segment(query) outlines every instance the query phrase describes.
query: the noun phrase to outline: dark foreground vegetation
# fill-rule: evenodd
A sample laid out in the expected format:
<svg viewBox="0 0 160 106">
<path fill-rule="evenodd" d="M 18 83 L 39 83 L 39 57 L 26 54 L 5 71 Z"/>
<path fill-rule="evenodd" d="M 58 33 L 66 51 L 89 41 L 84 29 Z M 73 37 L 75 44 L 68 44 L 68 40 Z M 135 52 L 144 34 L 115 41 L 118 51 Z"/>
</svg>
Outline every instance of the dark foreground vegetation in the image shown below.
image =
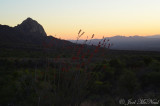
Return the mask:
<svg viewBox="0 0 160 106">
<path fill-rule="evenodd" d="M 127 100 L 131 98 L 133 99 L 146 98 L 160 99 L 160 52 L 118 51 L 106 50 L 103 55 L 102 51 L 100 51 L 95 54 L 90 59 L 90 52 L 83 57 L 83 53 L 79 54 L 80 59 L 76 58 L 71 54 L 63 52 L 58 53 L 42 51 L 31 51 L 11 49 L 1 49 L 0 56 L 0 106 L 74 106 L 78 105 L 85 106 L 119 106 L 119 100 L 123 98 Z"/>
<path fill-rule="evenodd" d="M 144 101 L 142 104 L 146 103 L 150 105 L 160 99 L 160 52 L 149 52 L 127 51 L 118 51 L 108 50 L 107 48 L 114 45 L 106 38 L 101 39 L 96 46 L 92 45 L 91 40 L 86 39 L 81 45 L 77 45 L 79 38 L 85 33 L 80 31 L 78 32 L 77 41 L 73 43 L 50 36 L 47 36 L 42 26 L 34 20 L 28 18 L 19 25 L 15 27 L 0 25 L 0 106 L 117 106 L 124 103 L 124 100 L 132 99 L 133 100 L 138 100 L 142 98 L 155 101 Z M 93 40 L 94 33 L 91 38 Z M 90 43 L 90 46 L 85 45 Z"/>
</svg>

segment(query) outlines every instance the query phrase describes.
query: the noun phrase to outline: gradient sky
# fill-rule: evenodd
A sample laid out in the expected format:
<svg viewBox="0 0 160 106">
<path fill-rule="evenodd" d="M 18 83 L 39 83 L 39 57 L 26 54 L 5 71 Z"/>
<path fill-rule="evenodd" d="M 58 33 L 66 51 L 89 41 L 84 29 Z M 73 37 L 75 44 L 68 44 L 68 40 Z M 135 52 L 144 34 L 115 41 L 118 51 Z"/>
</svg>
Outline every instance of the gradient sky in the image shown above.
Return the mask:
<svg viewBox="0 0 160 106">
<path fill-rule="evenodd" d="M 38 21 L 44 28 L 48 35 L 52 35 L 66 39 L 75 39 L 77 35 L 77 32 L 81 29 L 87 33 L 82 38 L 86 38 L 87 34 L 90 37 L 94 33 L 96 38 L 100 38 L 103 36 L 109 36 L 122 35 L 127 36 L 138 35 L 142 36 L 160 34 L 160 0 L 0 0 L 0 24 L 5 24 L 11 26 L 15 26 L 21 22 L 28 17 L 30 17 Z"/>
</svg>

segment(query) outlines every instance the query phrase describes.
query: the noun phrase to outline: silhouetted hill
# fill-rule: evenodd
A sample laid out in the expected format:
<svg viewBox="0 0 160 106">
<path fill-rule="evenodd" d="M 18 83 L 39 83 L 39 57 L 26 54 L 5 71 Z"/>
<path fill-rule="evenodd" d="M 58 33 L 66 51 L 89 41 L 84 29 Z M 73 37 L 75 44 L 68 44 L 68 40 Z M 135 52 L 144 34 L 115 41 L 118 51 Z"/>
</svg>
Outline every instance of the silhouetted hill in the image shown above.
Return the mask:
<svg viewBox="0 0 160 106">
<path fill-rule="evenodd" d="M 36 21 L 30 18 L 27 18 L 27 19 L 23 21 L 20 25 L 14 27 L 14 29 L 16 29 L 18 31 L 24 32 L 31 35 L 42 36 L 47 36 L 47 35 L 42 26 Z"/>
<path fill-rule="evenodd" d="M 136 36 L 124 37 L 126 36 L 115 36 L 113 37 L 109 37 L 105 39 L 110 39 L 110 42 L 113 43 L 113 46 L 109 47 L 112 49 L 119 50 L 132 50 L 147 51 L 160 51 L 160 37 L 159 39 L 157 35 L 157 38 L 151 37 L 153 38 L 148 37 Z M 92 42 L 91 44 L 97 45 L 101 39 L 94 39 L 90 42 Z M 85 42 L 84 41 L 84 40 L 80 40 L 79 43 Z M 70 42 L 74 42 L 73 40 Z"/>
<path fill-rule="evenodd" d="M 12 27 L 5 25 L 0 25 L 0 47 L 3 48 L 7 47 L 22 48 L 44 48 L 42 47 L 46 46 L 51 48 L 56 46 L 57 47 L 61 47 L 65 44 L 66 45 L 70 45 L 74 44 L 68 41 L 62 40 L 61 40 L 51 36 L 47 36 L 47 35 L 42 26 L 36 21 L 30 18 L 25 19 L 20 25 L 13 27 Z"/>
<path fill-rule="evenodd" d="M 150 38 L 160 38 L 160 35 L 153 35 L 149 36 L 145 36 L 145 37 Z"/>
</svg>

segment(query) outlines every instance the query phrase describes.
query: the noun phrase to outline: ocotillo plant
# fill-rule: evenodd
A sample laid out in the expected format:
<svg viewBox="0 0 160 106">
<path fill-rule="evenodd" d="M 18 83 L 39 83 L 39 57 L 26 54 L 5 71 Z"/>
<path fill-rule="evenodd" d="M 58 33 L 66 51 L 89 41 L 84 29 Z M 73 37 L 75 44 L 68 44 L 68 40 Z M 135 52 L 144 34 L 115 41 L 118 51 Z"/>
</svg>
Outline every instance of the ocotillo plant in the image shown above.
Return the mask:
<svg viewBox="0 0 160 106">
<path fill-rule="evenodd" d="M 95 54 L 97 54 L 99 49 L 102 47 L 109 47 L 110 45 L 106 39 L 104 38 L 101 40 L 97 46 L 92 46 L 86 45 L 88 41 L 88 36 L 87 38 L 84 42 L 83 44 L 78 44 L 78 39 L 86 33 L 81 30 L 78 33 L 77 39 L 73 47 L 70 47 L 63 45 L 64 50 L 68 50 L 71 51 L 71 58 L 62 59 L 60 54 L 56 57 L 52 59 L 53 58 L 46 57 L 46 67 L 44 73 L 44 75 L 40 76 L 36 75 L 37 70 L 36 72 L 35 70 L 35 77 L 39 77 L 39 81 L 38 78 L 35 83 L 35 85 L 39 84 L 43 82 L 46 85 L 41 87 L 43 88 L 41 89 L 36 86 L 34 86 L 36 90 L 37 95 L 39 95 L 38 102 L 38 104 L 49 105 L 61 106 L 62 105 L 69 105 L 73 106 L 78 105 L 86 98 L 87 94 L 87 89 L 89 85 L 89 82 L 93 80 L 92 76 L 91 75 L 90 64 Z M 93 34 L 89 43 L 90 44 L 95 35 Z M 49 67 L 51 62 L 53 62 L 53 67 Z M 47 48 L 51 47 L 52 43 L 48 46 L 44 47 Z"/>
</svg>

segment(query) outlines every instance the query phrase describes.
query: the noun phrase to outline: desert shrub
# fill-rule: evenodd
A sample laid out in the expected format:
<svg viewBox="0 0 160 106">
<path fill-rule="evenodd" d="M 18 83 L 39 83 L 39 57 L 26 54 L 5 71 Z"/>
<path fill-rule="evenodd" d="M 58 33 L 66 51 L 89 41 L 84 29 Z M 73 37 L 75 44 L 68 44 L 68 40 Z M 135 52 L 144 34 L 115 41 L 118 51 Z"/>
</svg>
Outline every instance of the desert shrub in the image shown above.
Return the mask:
<svg viewBox="0 0 160 106">
<path fill-rule="evenodd" d="M 110 60 L 109 64 L 111 67 L 118 68 L 123 68 L 125 65 L 123 62 L 118 59 L 113 59 L 111 60 Z"/>
<path fill-rule="evenodd" d="M 127 70 L 120 76 L 118 83 L 118 86 L 117 86 L 119 90 L 117 91 L 121 94 L 119 95 L 126 96 L 130 96 L 130 97 L 134 95 L 138 92 L 140 86 L 137 78 L 135 74 L 136 73 L 131 72 L 133 71 Z"/>
</svg>

